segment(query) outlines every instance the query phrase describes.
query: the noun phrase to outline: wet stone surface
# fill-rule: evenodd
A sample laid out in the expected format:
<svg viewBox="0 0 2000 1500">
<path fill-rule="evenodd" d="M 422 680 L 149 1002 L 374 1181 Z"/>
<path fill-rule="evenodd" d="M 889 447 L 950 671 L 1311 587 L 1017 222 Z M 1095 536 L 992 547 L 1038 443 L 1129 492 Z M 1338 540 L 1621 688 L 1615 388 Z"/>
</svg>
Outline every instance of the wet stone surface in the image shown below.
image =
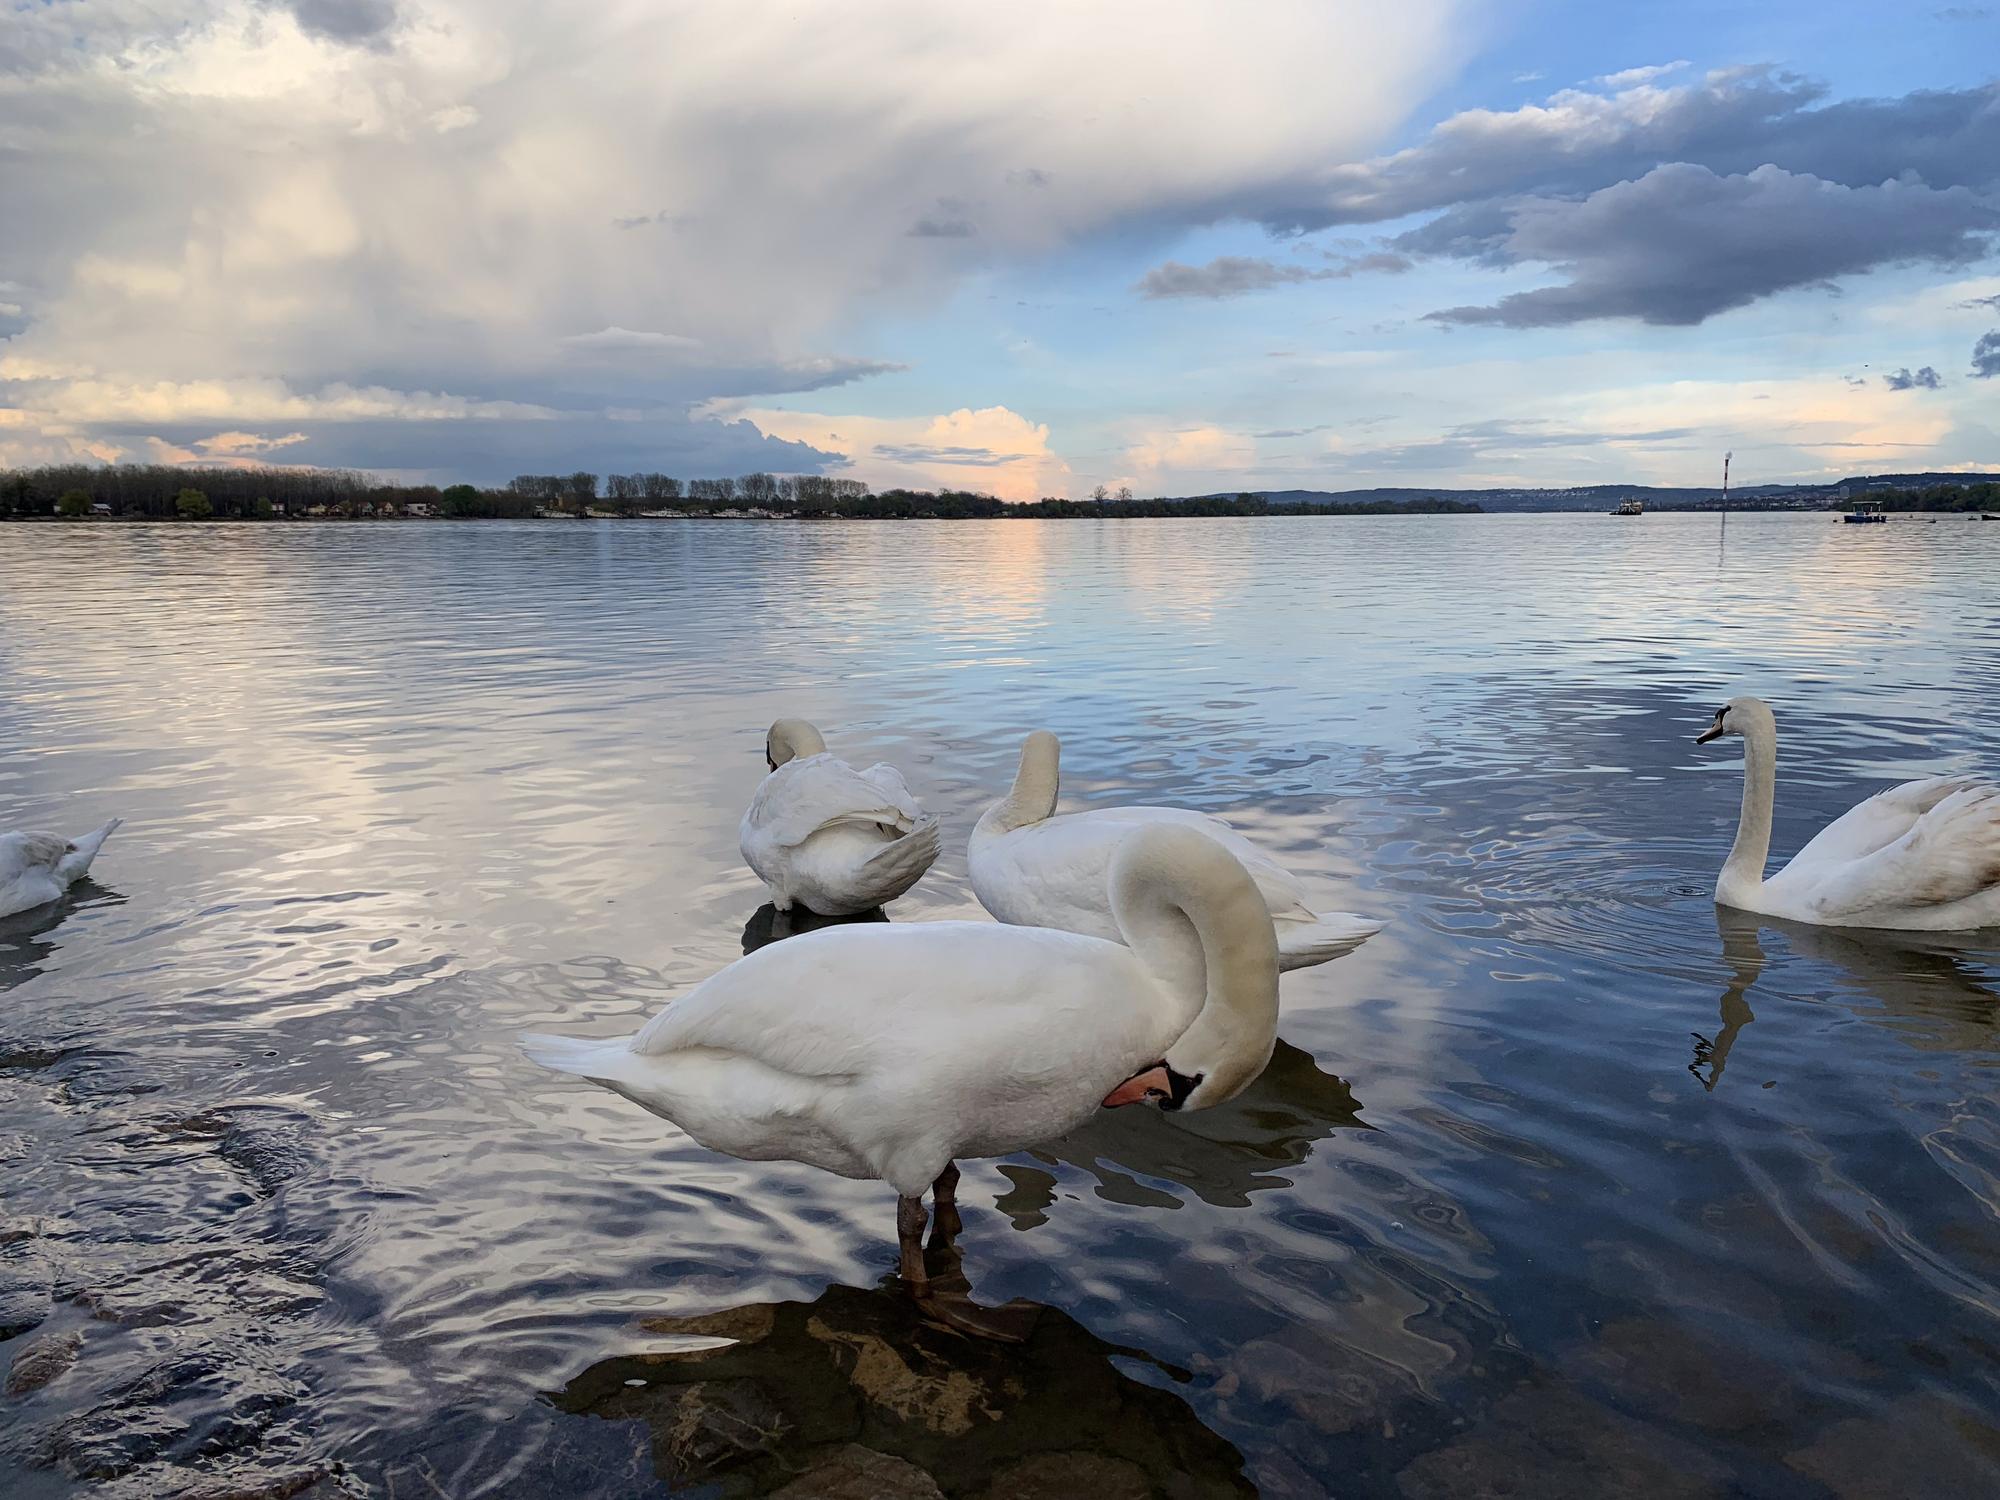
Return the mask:
<svg viewBox="0 0 2000 1500">
<path fill-rule="evenodd" d="M 737 1339 L 723 1348 L 612 1359 L 587 1370 L 554 1398 L 562 1410 L 604 1419 L 644 1421 L 650 1432 L 655 1473 L 670 1486 L 717 1485 L 724 1496 L 756 1495 L 813 1470 L 830 1444 L 843 1449 L 839 1465 L 859 1464 L 854 1449 L 895 1460 L 896 1493 L 1024 1499 L 1104 1490 L 1104 1500 L 1133 1496 L 1213 1497 L 1254 1495 L 1239 1453 L 1200 1424 L 1181 1397 L 1123 1372 L 1122 1355 L 1053 1309 L 1043 1309 L 1024 1345 L 983 1342 L 927 1323 L 900 1291 L 835 1287 L 812 1304 L 784 1303 L 683 1320 L 647 1319 L 652 1334 Z"/>
</svg>

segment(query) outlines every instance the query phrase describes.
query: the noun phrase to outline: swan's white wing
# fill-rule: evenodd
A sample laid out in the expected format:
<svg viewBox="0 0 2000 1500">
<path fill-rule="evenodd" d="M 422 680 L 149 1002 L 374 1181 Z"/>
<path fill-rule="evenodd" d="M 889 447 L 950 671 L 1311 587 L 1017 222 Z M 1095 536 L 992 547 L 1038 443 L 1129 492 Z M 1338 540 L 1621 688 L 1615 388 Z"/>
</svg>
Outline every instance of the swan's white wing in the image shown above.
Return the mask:
<svg viewBox="0 0 2000 1500">
<path fill-rule="evenodd" d="M 773 848 L 795 848 L 821 829 L 835 823 L 876 823 L 906 834 L 923 816 L 904 787 L 899 797 L 829 754 L 788 762 L 763 779 L 744 821 L 746 836 L 752 833 Z"/>
<path fill-rule="evenodd" d="M 1172 822 L 1200 828 L 1225 846 L 1249 872 L 1274 916 L 1296 915 L 1310 916 L 1306 889 L 1298 878 L 1221 818 L 1189 809 L 1158 806 L 1140 806 L 1096 809 L 1072 815 L 1077 818 L 1129 824 Z"/>
<path fill-rule="evenodd" d="M 1913 821 L 1900 838 L 1842 866 L 1811 866 L 1805 873 L 1813 879 L 1809 900 L 1822 917 L 1944 905 L 1970 898 L 2000 884 L 2000 786 L 1968 783 L 1958 785 Z"/>
<path fill-rule="evenodd" d="M 53 873 L 71 847 L 70 841 L 62 835 L 38 831 L 14 831 L 0 835 L 0 883 L 9 882 L 31 872 Z"/>
<path fill-rule="evenodd" d="M 990 1069 L 1003 1038 L 1010 1070 L 1022 1066 L 1024 1048 L 1049 1068 L 1077 1067 L 1076 1052 L 1109 1048 L 1121 1063 L 1158 1039 L 1126 1036 L 1132 1025 L 1159 1027 L 1160 1016 L 1139 1005 L 1128 1015 L 1097 1016 L 1087 1037 L 1076 1028 L 1103 1008 L 1099 993 L 1106 985 L 1151 990 L 1128 950 L 1087 937 L 975 921 L 828 927 L 762 948 L 727 967 L 661 1011 L 631 1040 L 630 1051 L 642 1057 L 704 1049 L 749 1058 L 793 1076 L 828 1078 L 893 1073 L 923 1057 L 959 1058 L 972 1070 Z"/>
<path fill-rule="evenodd" d="M 1902 838 L 1922 816 L 1955 792 L 1982 784 L 1974 777 L 1948 776 L 1918 780 L 1896 785 L 1862 801 L 1826 827 L 1801 849 L 1787 868 L 1810 869 L 1824 861 L 1828 865 L 1860 859 Z"/>
<path fill-rule="evenodd" d="M 922 816 L 921 807 L 911 792 L 903 775 L 892 765 L 877 762 L 859 773 L 860 777 L 875 786 L 888 801 L 914 820 Z"/>
<path fill-rule="evenodd" d="M 987 853 L 974 854 L 974 886 L 983 904 L 1003 921 L 1084 931 L 1116 941 L 1119 935 L 1111 915 L 1107 880 L 1110 861 L 1119 844 L 1141 825 L 1169 823 L 1196 827 L 1223 845 L 1249 872 L 1274 917 L 1313 918 L 1300 881 L 1221 819 L 1187 808 L 1138 806 L 1094 809 L 1060 815 L 997 837 Z"/>
</svg>

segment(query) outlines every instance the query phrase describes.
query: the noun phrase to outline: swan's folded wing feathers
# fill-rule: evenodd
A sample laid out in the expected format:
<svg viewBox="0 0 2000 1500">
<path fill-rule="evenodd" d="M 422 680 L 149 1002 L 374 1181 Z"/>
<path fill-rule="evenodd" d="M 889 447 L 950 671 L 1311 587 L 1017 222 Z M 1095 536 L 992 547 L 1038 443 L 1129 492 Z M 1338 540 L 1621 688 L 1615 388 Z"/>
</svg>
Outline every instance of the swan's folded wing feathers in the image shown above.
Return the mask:
<svg viewBox="0 0 2000 1500">
<path fill-rule="evenodd" d="M 888 803 L 913 822 L 923 816 L 922 808 L 916 800 L 900 771 L 890 764 L 879 762 L 858 773 L 861 778 L 877 788 Z"/>
<path fill-rule="evenodd" d="M 1826 877 L 1812 899 L 1822 914 L 1829 917 L 1889 909 L 1945 905 L 1969 898 L 2000 884 L 2000 786 L 1966 782 L 1956 786 L 1916 819 L 1901 837 Z"/>
<path fill-rule="evenodd" d="M 0 835 L 0 881 L 12 880 L 32 870 L 53 871 L 71 847 L 68 839 L 58 834 L 36 831 L 16 831 Z"/>
<path fill-rule="evenodd" d="M 1905 836 L 1918 820 L 1955 792 L 1983 784 L 1975 778 L 1964 776 L 1942 776 L 1898 784 L 1869 797 L 1826 826 L 1795 855 L 1792 864 L 1805 868 L 1822 861 L 1855 861 L 1886 847 Z"/>
<path fill-rule="evenodd" d="M 905 789 L 900 799 L 886 795 L 882 787 L 829 755 L 789 764 L 764 779 L 745 821 L 773 846 L 783 848 L 797 847 L 821 829 L 839 823 L 876 823 L 906 833 L 921 816 Z"/>
</svg>

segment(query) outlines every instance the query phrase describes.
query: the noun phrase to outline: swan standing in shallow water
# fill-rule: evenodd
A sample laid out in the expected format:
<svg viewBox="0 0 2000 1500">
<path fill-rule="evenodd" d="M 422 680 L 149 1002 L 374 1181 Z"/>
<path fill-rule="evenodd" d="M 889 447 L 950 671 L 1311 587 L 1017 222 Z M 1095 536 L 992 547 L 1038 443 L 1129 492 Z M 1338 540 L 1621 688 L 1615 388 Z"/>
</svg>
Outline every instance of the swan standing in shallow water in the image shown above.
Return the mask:
<svg viewBox="0 0 2000 1500">
<path fill-rule="evenodd" d="M 1346 912 L 1316 913 L 1307 906 L 1305 889 L 1299 880 L 1220 819 L 1188 809 L 1148 806 L 1095 809 L 1057 816 L 1060 745 L 1054 734 L 1038 730 L 1025 740 L 1012 792 L 980 817 L 967 851 L 974 892 L 987 911 L 1004 924 L 1058 928 L 1117 941 L 1120 935 L 1107 894 L 1106 877 L 1116 850 L 1141 826 L 1195 826 L 1222 844 L 1250 873 L 1275 924 L 1281 971 L 1309 967 L 1352 951 L 1384 924 Z"/>
<path fill-rule="evenodd" d="M 1715 887 L 1717 903 L 1747 911 L 1821 925 L 1893 929 L 1968 930 L 2000 924 L 2000 787 L 1971 777 L 1940 777 L 1904 783 L 1868 798 L 1822 830 L 1777 875 L 1764 879 L 1772 826 L 1776 754 L 1775 718 L 1768 704 L 1751 696 L 1730 699 L 1696 743 L 1735 733 L 1745 741 L 1745 781 L 1738 834 Z"/>
<path fill-rule="evenodd" d="M 767 774 L 740 825 L 740 849 L 747 864 L 764 881 L 780 914 L 788 913 L 795 902 L 822 916 L 854 915 L 883 905 L 907 892 L 931 866 L 939 852 L 938 822 L 919 808 L 900 773 L 883 763 L 859 772 L 827 752 L 823 737 L 810 723 L 790 718 L 774 722 L 766 739 Z"/>
<path fill-rule="evenodd" d="M 99 829 L 75 840 L 47 832 L 17 831 L 0 834 L 0 918 L 58 900 L 72 883 L 85 874 L 106 839 L 119 827 L 122 820 L 114 819 Z"/>
<path fill-rule="evenodd" d="M 901 1273 L 919 1302 L 931 1297 L 921 1256 L 927 1186 L 947 1234 L 955 1224 L 956 1158 L 1006 1155 L 1072 1131 L 1102 1106 L 1144 1102 L 1193 1111 L 1229 1100 L 1257 1077 L 1273 1052 L 1277 1014 L 1277 948 L 1263 899 L 1243 867 L 1213 839 L 1194 829 L 1163 825 L 1136 829 L 1111 861 L 1110 896 L 1125 945 L 1065 932 L 973 922 L 856 925 L 825 929 L 773 944 L 734 962 L 667 1007 L 633 1037 L 606 1041 L 531 1035 L 522 1044 L 533 1061 L 598 1082 L 676 1124 L 703 1146 L 743 1159 L 797 1161 L 851 1178 L 883 1180 L 896 1190 Z M 944 1320 L 996 1332 L 973 1312 L 933 1306 Z"/>
</svg>

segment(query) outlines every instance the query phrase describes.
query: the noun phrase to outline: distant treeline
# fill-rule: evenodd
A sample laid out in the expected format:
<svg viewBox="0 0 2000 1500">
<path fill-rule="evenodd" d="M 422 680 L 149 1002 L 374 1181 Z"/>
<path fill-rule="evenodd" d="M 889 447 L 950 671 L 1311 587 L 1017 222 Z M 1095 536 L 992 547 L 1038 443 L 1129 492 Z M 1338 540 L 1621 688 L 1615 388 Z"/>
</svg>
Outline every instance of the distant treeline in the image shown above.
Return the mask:
<svg viewBox="0 0 2000 1500">
<path fill-rule="evenodd" d="M 356 471 L 282 468 L 191 468 L 163 465 L 65 465 L 0 472 L 0 519 L 73 518 L 282 520 L 308 518 L 378 519 L 423 516 L 454 518 L 522 518 L 550 515 L 755 515 L 875 519 L 926 518 L 1456 514 L 1480 512 L 1477 503 L 1446 499 L 1272 505 L 1260 495 L 1147 500 L 1099 491 L 1089 500 L 1054 498 L 1016 504 L 975 492 L 893 489 L 875 494 L 859 481 L 820 476 L 763 474 L 685 481 L 654 472 L 600 477 L 591 473 L 519 476 L 503 488 L 388 485 Z"/>
<path fill-rule="evenodd" d="M 1885 511 L 1967 513 L 2000 510 L 2000 482 L 1982 480 L 1971 482 L 1935 483 L 1907 488 L 1873 488 L 1850 492 L 1848 499 L 1804 498 L 1793 495 L 1759 495 L 1731 496 L 1726 508 L 1732 511 L 1785 511 L 1816 510 L 1839 512 L 1852 510 L 1857 501 L 1880 505 Z M 1648 509 L 1666 512 L 1713 512 L 1725 509 L 1720 497 L 1682 504 L 1670 503 L 1650 504 Z"/>
<path fill-rule="evenodd" d="M 2000 510 L 2000 483 L 1984 481 L 1976 483 L 1941 483 L 1908 490 L 1873 490 L 1853 495 L 1839 509 L 1851 509 L 1854 500 L 1878 502 L 1888 511 L 1956 512 Z"/>
</svg>

